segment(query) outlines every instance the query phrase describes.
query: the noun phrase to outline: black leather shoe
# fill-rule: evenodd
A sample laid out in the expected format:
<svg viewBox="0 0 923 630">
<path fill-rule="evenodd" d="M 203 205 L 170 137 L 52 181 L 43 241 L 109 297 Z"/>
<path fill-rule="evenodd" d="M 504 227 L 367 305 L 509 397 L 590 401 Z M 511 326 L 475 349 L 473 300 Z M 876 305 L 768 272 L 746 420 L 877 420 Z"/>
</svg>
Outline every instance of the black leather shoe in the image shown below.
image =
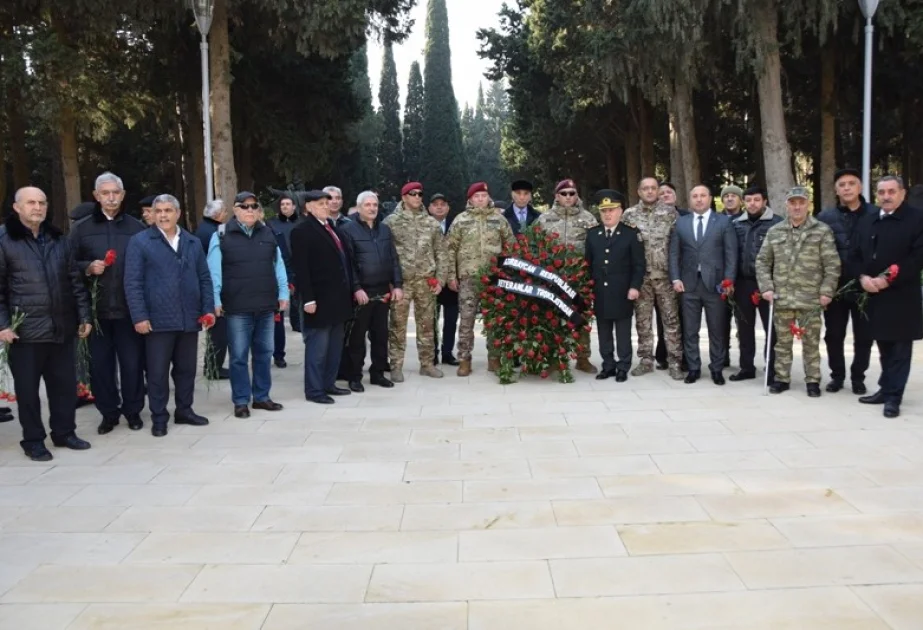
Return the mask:
<svg viewBox="0 0 923 630">
<path fill-rule="evenodd" d="M 325 391 L 327 395 L 334 396 L 341 396 L 350 395 L 350 389 L 340 388 L 335 386 Z"/>
<path fill-rule="evenodd" d="M 596 375 L 595 380 L 605 380 L 612 377 L 616 375 L 616 371 L 613 367 L 613 369 L 603 369 Z"/>
<path fill-rule="evenodd" d="M 0 423 L 11 422 L 16 418 L 10 411 L 0 413 Z"/>
<path fill-rule="evenodd" d="M 857 395 L 863 395 L 867 393 L 867 388 L 863 382 L 852 381 L 852 392 Z"/>
<path fill-rule="evenodd" d="M 306 397 L 306 401 L 313 402 L 319 404 L 334 404 L 335 400 L 331 397 L 327 395 L 323 395 L 316 397 Z"/>
<path fill-rule="evenodd" d="M 72 433 L 64 438 L 58 440 L 52 439 L 53 444 L 57 447 L 67 448 L 74 450 L 86 450 L 91 448 L 91 443 L 81 439 Z"/>
<path fill-rule="evenodd" d="M 270 399 L 266 400 L 252 403 L 252 408 L 257 409 L 274 412 L 279 411 L 283 409 L 283 405 L 275 402 Z"/>
<path fill-rule="evenodd" d="M 44 443 L 39 443 L 37 444 L 31 444 L 22 447 L 25 453 L 32 461 L 41 462 L 51 461 L 53 457 L 52 453 L 45 447 Z"/>
<path fill-rule="evenodd" d="M 287 368 L 287 362 L 283 359 L 276 359 L 275 358 L 274 363 L 276 367 L 282 369 Z"/>
<path fill-rule="evenodd" d="M 736 382 L 755 379 L 756 375 L 755 371 L 744 370 L 740 370 L 739 372 L 728 377 L 731 382 Z"/>
<path fill-rule="evenodd" d="M 780 394 L 784 392 L 789 391 L 790 387 L 789 383 L 774 381 L 769 387 L 769 392 L 772 394 Z"/>
<path fill-rule="evenodd" d="M 825 390 L 829 393 L 836 393 L 843 389 L 843 381 L 839 380 L 832 380 L 826 385 Z"/>
<path fill-rule="evenodd" d="M 442 364 L 450 366 L 458 366 L 459 362 L 453 355 L 449 354 L 450 355 L 443 355 L 442 360 Z"/>
<path fill-rule="evenodd" d="M 626 382 L 628 378 L 628 373 L 624 370 L 616 370 L 615 375 L 615 379 L 617 383 Z"/>
<path fill-rule="evenodd" d="M 394 388 L 394 383 L 390 380 L 382 375 L 370 375 L 370 384 L 380 386 L 386 388 Z"/>
<path fill-rule="evenodd" d="M 655 366 L 657 370 L 663 371 L 668 369 L 668 363 L 665 361 L 661 361 L 657 360 Z"/>
<path fill-rule="evenodd" d="M 250 418 L 250 411 L 247 405 L 235 405 L 234 410 L 234 416 L 238 418 Z"/>
<path fill-rule="evenodd" d="M 885 398 L 882 392 L 880 390 L 872 395 L 864 396 L 859 398 L 859 402 L 863 404 L 877 405 L 881 404 L 885 404 Z"/>
<path fill-rule="evenodd" d="M 157 437 L 163 437 L 167 435 L 168 430 L 166 424 L 162 424 L 158 423 L 153 425 L 151 431 L 152 436 Z"/>
<path fill-rule="evenodd" d="M 806 389 L 808 397 L 817 398 L 821 396 L 821 391 L 819 383 L 806 383 Z"/>
<path fill-rule="evenodd" d="M 715 385 L 725 385 L 726 382 L 722 372 L 716 371 L 711 373 L 712 380 Z"/>
<path fill-rule="evenodd" d="M 365 389 L 361 381 L 349 381 L 349 389 L 353 392 L 357 393 L 361 393 L 365 391 Z"/>
<path fill-rule="evenodd" d="M 139 430 L 143 428 L 143 421 L 140 414 L 127 414 L 126 417 L 128 425 L 131 430 L 135 431 Z"/>
<path fill-rule="evenodd" d="M 897 418 L 900 414 L 900 408 L 899 404 L 892 402 L 887 402 L 884 406 L 883 415 L 887 418 Z"/>
<path fill-rule="evenodd" d="M 723 363 L 723 367 L 726 368 L 732 367 L 731 366 L 731 362 L 729 358 L 726 358 Z"/>
<path fill-rule="evenodd" d="M 119 417 L 109 418 L 103 418 L 98 427 L 98 434 L 103 435 L 107 434 L 113 431 L 115 427 L 119 424 Z"/>
<path fill-rule="evenodd" d="M 174 420 L 175 424 L 183 424 L 195 426 L 205 426 L 209 424 L 209 419 L 190 411 L 183 414 L 176 414 Z"/>
<path fill-rule="evenodd" d="M 699 379 L 701 374 L 699 370 L 689 370 L 684 380 L 685 384 L 694 384 Z"/>
</svg>

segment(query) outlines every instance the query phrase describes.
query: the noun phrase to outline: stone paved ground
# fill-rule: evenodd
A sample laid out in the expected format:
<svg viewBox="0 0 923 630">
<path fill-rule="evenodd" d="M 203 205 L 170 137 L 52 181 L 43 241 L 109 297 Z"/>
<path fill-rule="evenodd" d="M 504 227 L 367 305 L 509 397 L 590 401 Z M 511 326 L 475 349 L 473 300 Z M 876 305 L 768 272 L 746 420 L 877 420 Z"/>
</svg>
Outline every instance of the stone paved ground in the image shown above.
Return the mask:
<svg viewBox="0 0 923 630">
<path fill-rule="evenodd" d="M 164 440 L 122 426 L 106 437 L 95 436 L 95 411 L 80 410 L 81 434 L 94 442 L 91 452 L 56 452 L 52 464 L 31 464 L 19 452 L 17 424 L 0 425 L 0 628 L 7 630 L 167 629 L 174 630 L 416 630 L 759 629 L 804 628 L 909 630 L 923 628 L 923 368 L 917 363 L 901 419 L 887 420 L 846 392 L 809 401 L 800 385 L 783 396 L 763 397 L 757 384 L 673 383 L 662 372 L 618 385 L 581 376 L 573 386 L 530 380 L 502 388 L 487 374 L 480 342 L 472 378 L 421 379 L 410 364 L 406 383 L 391 391 L 374 388 L 327 408 L 306 404 L 301 396 L 300 345 L 292 334 L 291 368 L 275 371 L 274 398 L 287 406 L 281 414 L 258 413 L 243 421 L 231 418 L 226 385 L 198 392 L 198 410 L 213 419 L 209 428 L 174 427 Z"/>
</svg>

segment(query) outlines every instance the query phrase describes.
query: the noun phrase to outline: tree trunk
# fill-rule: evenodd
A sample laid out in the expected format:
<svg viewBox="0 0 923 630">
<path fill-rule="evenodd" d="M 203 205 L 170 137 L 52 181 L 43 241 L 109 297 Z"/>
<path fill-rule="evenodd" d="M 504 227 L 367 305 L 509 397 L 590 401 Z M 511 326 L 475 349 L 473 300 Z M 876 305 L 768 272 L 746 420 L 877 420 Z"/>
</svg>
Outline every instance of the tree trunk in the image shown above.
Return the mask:
<svg viewBox="0 0 923 630">
<path fill-rule="evenodd" d="M 682 161 L 683 181 L 687 193 L 693 187 L 701 184 L 701 172 L 695 126 L 695 121 L 692 97 L 692 87 L 684 81 L 677 80 L 675 84 L 674 99 L 676 107 L 676 119 L 677 129 L 681 140 L 680 144 Z M 677 203 L 681 203 L 678 198 Z"/>
<path fill-rule="evenodd" d="M 76 117 L 72 107 L 68 105 L 62 105 L 59 113 L 58 130 L 62 173 L 64 185 L 64 192 L 65 214 L 82 201 L 81 194 Z"/>
<path fill-rule="evenodd" d="M 756 2 L 752 22 L 756 31 L 759 46 L 763 48 L 764 64 L 757 74 L 763 153 L 767 179 L 766 183 L 772 207 L 778 213 L 785 217 L 785 199 L 787 191 L 795 184 L 791 164 L 792 154 L 787 137 L 781 81 L 781 62 L 777 37 L 778 15 L 778 7 L 776 2 Z"/>
<path fill-rule="evenodd" d="M 605 154 L 606 155 L 607 185 L 611 188 L 618 188 L 618 183 L 621 179 L 620 175 L 619 166 L 614 150 L 609 146 L 607 146 Z"/>
<path fill-rule="evenodd" d="M 633 121 L 629 121 L 626 125 L 624 140 L 624 149 L 627 181 L 632 182 L 639 182 L 642 176 L 641 170 L 640 149 L 640 139 L 638 130 Z M 629 186 L 627 193 L 629 204 L 633 205 L 638 203 L 637 184 Z"/>
<path fill-rule="evenodd" d="M 678 207 L 687 207 L 687 188 L 683 172 L 682 163 L 682 140 L 679 133 L 675 102 L 675 100 L 668 105 L 669 127 L 670 155 L 670 172 L 669 179 L 676 188 L 677 204 Z"/>
<path fill-rule="evenodd" d="M 20 106 L 22 102 L 22 94 L 18 82 L 14 80 L 8 85 L 7 96 L 7 114 L 10 150 L 10 156 L 12 164 L 12 182 L 15 190 L 29 185 L 31 179 L 26 142 L 26 127 Z"/>
<path fill-rule="evenodd" d="M 832 37 L 821 54 L 821 118 L 820 161 L 819 167 L 820 179 L 820 207 L 828 207 L 834 205 L 836 201 L 834 183 L 834 176 L 836 169 L 836 61 L 834 43 Z"/>
<path fill-rule="evenodd" d="M 59 142 L 53 142 L 51 148 L 51 189 L 49 197 L 49 210 L 52 214 L 52 220 L 54 225 L 65 231 L 69 230 L 70 223 L 68 215 L 70 208 L 66 207 L 65 181 L 63 173 L 61 154 L 61 147 Z"/>
<path fill-rule="evenodd" d="M 206 177 L 205 173 L 203 121 L 199 94 L 193 85 L 186 94 L 184 111 L 186 120 L 184 142 L 186 149 L 186 158 L 192 171 L 191 182 L 191 201 L 198 220 L 202 218 L 206 201 Z"/>
<path fill-rule="evenodd" d="M 210 38 L 211 111 L 215 193 L 217 197 L 231 202 L 237 191 L 237 178 L 234 161 L 233 136 L 231 117 L 231 72 L 227 0 L 216 0 Z"/>
<path fill-rule="evenodd" d="M 655 176 L 654 134 L 652 121 L 653 117 L 652 104 L 642 96 L 639 91 L 638 106 L 638 112 L 640 151 L 640 157 L 642 177 L 651 176 Z"/>
</svg>

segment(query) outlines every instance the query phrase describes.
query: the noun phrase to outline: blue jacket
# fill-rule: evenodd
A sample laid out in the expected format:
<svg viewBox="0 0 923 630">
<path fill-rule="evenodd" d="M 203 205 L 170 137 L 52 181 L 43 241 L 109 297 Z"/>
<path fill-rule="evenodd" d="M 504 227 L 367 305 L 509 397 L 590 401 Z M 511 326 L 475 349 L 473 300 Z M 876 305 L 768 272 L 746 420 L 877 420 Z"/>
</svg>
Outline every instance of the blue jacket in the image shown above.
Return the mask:
<svg viewBox="0 0 923 630">
<path fill-rule="evenodd" d="M 132 321 L 136 324 L 145 320 L 150 321 L 153 332 L 195 332 L 201 329 L 198 319 L 205 314 L 215 312 L 213 286 L 200 240 L 185 230 L 180 229 L 178 253 L 174 251 L 157 226 L 151 227 L 132 237 L 127 248 L 125 274 L 125 294 Z"/>
<path fill-rule="evenodd" d="M 221 223 L 212 219 L 207 217 L 203 217 L 196 230 L 195 235 L 200 241 L 204 252 L 207 254 L 212 237 L 216 232 Z"/>
</svg>

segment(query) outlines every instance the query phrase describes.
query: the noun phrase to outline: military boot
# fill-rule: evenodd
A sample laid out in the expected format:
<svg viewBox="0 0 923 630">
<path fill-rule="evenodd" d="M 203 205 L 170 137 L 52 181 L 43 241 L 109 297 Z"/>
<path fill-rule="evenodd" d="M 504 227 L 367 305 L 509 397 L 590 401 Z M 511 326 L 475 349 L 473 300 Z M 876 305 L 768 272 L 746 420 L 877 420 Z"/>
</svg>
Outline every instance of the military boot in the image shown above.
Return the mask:
<svg viewBox="0 0 923 630">
<path fill-rule="evenodd" d="M 471 360 L 461 360 L 456 374 L 460 377 L 465 377 L 469 376 L 472 372 L 471 363 Z"/>
<path fill-rule="evenodd" d="M 585 357 L 581 357 L 577 359 L 575 367 L 577 370 L 589 374 L 596 374 L 599 370 Z"/>
<path fill-rule="evenodd" d="M 420 375 L 427 376 L 433 378 L 443 378 L 444 375 L 442 371 L 434 366 L 423 366 L 420 370 Z"/>
<path fill-rule="evenodd" d="M 497 372 L 500 368 L 500 359 L 496 358 L 488 358 L 488 372 L 492 373 Z"/>
<path fill-rule="evenodd" d="M 401 383 L 405 381 L 404 376 L 402 370 L 402 365 L 394 363 L 391 365 L 390 376 L 390 381 L 397 383 Z"/>
<path fill-rule="evenodd" d="M 673 380 L 680 381 L 685 379 L 686 374 L 679 366 L 674 366 L 669 369 L 669 375 Z"/>
<path fill-rule="evenodd" d="M 631 375 L 635 377 L 639 377 L 650 373 L 654 371 L 654 367 L 652 362 L 642 362 L 631 371 Z M 672 369 L 671 374 L 672 376 Z"/>
</svg>

